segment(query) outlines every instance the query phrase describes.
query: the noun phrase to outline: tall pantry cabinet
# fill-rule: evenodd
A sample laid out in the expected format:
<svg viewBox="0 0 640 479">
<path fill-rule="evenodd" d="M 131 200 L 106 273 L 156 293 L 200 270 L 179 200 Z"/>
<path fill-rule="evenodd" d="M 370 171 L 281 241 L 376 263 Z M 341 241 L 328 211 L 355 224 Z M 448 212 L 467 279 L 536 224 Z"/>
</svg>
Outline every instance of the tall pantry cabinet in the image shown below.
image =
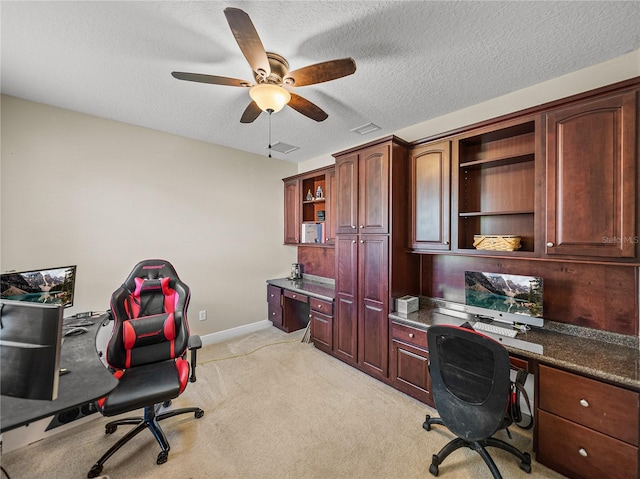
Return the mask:
<svg viewBox="0 0 640 479">
<path fill-rule="evenodd" d="M 408 237 L 409 165 L 407 145 L 396 137 L 389 137 L 336 155 L 336 186 L 335 209 L 336 230 L 335 253 L 336 260 L 335 277 L 336 294 L 333 344 L 335 356 L 373 376 L 382 379 L 388 378 L 389 354 L 388 314 L 394 308 L 393 299 L 408 294 L 418 294 L 419 282 L 419 261 L 406 252 Z"/>
</svg>

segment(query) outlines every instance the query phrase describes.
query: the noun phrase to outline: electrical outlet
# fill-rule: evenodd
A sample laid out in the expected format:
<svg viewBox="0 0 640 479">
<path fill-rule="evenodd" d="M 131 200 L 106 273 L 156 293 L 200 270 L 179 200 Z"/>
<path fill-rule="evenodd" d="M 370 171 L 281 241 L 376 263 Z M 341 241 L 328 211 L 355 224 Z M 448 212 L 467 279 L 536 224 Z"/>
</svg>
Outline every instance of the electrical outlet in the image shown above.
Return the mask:
<svg viewBox="0 0 640 479">
<path fill-rule="evenodd" d="M 206 320 L 207 317 L 206 310 L 203 310 L 199 312 L 199 320 L 202 321 Z"/>
</svg>

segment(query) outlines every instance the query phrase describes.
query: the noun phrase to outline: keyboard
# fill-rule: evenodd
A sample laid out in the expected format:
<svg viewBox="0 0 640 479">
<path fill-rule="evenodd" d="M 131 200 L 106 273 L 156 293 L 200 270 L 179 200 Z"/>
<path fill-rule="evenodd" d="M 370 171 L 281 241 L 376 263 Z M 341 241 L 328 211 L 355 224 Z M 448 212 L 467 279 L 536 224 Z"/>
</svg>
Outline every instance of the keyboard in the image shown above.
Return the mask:
<svg viewBox="0 0 640 479">
<path fill-rule="evenodd" d="M 496 334 L 513 338 L 517 335 L 517 330 L 509 328 L 497 326 L 493 324 L 476 321 L 473 325 L 473 329 L 478 332 L 484 333 L 485 332 Z"/>
</svg>

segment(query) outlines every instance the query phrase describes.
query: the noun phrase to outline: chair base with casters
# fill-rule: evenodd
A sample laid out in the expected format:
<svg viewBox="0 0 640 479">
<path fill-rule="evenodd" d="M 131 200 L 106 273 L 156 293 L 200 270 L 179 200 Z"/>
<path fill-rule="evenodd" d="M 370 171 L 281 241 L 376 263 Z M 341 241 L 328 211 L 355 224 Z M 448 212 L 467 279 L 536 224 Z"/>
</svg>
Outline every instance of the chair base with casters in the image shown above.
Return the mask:
<svg viewBox="0 0 640 479">
<path fill-rule="evenodd" d="M 531 457 L 529 453 L 522 452 L 510 444 L 496 438 L 491 437 L 486 439 L 477 441 L 469 441 L 459 438 L 455 438 L 447 444 L 436 454 L 432 456 L 432 462 L 429 468 L 429 472 L 434 476 L 438 476 L 439 472 L 439 466 L 451 453 L 460 448 L 467 447 L 477 452 L 482 458 L 489 468 L 492 474 L 495 479 L 503 479 L 496 465 L 486 449 L 487 446 L 494 447 L 507 451 L 520 459 L 520 469 L 527 473 L 531 473 Z M 428 414 L 422 427 L 429 432 L 432 425 L 444 425 L 443 421 L 439 418 L 433 418 Z"/>
<path fill-rule="evenodd" d="M 167 407 L 171 404 L 171 400 L 164 403 L 145 407 L 143 417 L 125 418 L 113 421 L 105 425 L 105 434 L 111 434 L 115 432 L 120 425 L 135 425 L 136 427 L 131 430 L 111 447 L 93 466 L 87 476 L 89 478 L 94 478 L 100 475 L 103 469 L 104 463 L 116 452 L 141 431 L 148 428 L 156 439 L 162 449 L 157 458 L 156 462 L 159 466 L 167 461 L 170 446 L 163 431 L 158 423 L 165 419 L 179 415 L 186 414 L 194 414 L 194 418 L 200 418 L 204 416 L 204 411 L 198 407 L 181 408 L 157 414 L 158 410 L 162 407 Z"/>
</svg>

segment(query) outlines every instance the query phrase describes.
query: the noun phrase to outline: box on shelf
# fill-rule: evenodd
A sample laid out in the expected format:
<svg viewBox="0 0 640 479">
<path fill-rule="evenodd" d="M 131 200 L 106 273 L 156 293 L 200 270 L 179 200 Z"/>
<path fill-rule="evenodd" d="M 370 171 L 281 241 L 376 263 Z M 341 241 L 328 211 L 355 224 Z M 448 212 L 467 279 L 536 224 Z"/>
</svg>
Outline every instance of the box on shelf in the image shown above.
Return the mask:
<svg viewBox="0 0 640 479">
<path fill-rule="evenodd" d="M 323 243 L 324 237 L 324 223 L 302 223 L 302 229 L 301 233 L 302 243 Z"/>
<path fill-rule="evenodd" d="M 404 296 L 396 299 L 396 308 L 397 312 L 406 314 L 417 311 L 419 308 L 419 301 L 417 297 L 408 296 Z"/>
</svg>

